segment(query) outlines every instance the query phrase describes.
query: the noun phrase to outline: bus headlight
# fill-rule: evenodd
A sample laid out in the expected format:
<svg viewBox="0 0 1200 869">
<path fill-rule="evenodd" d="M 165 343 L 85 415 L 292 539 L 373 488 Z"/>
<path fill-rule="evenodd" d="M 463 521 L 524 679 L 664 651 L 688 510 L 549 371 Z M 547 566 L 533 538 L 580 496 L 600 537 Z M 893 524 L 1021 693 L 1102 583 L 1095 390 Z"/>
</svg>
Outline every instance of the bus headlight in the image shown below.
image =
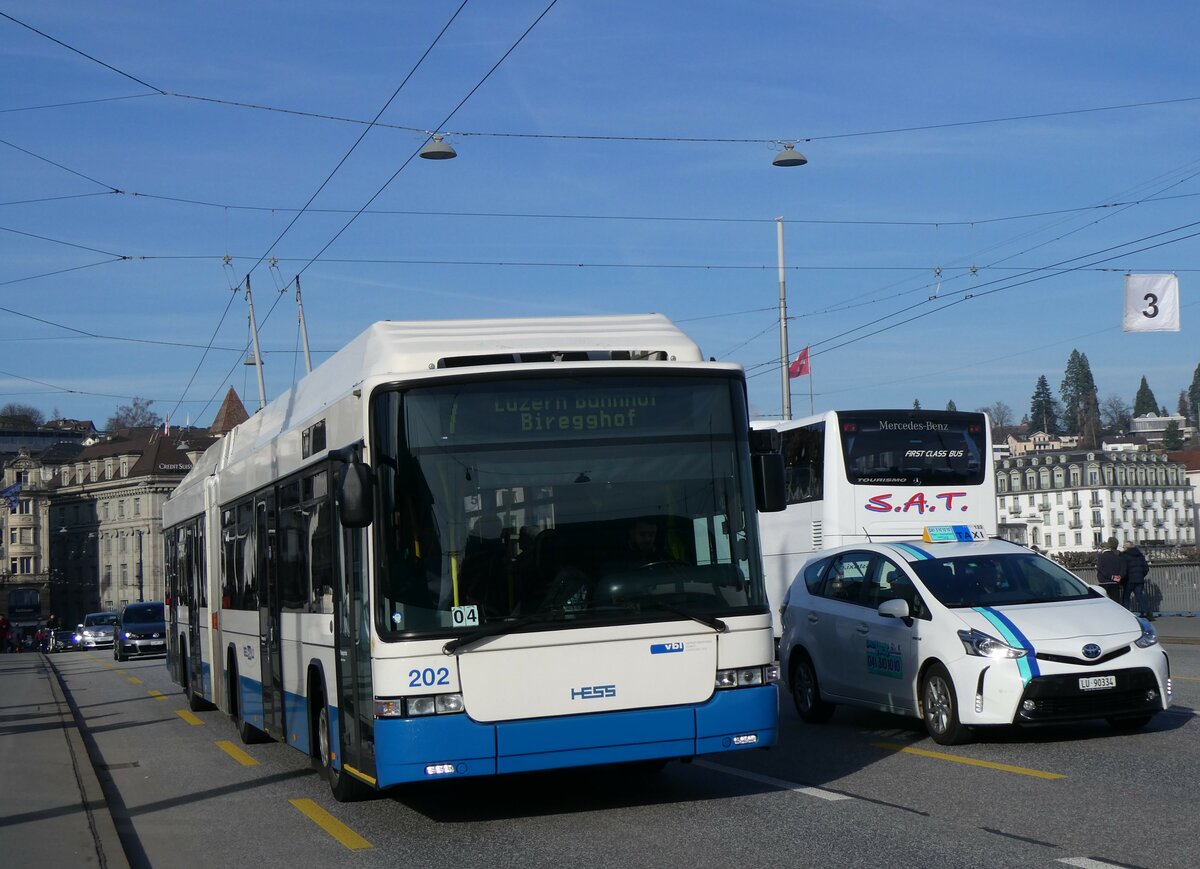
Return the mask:
<svg viewBox="0 0 1200 869">
<path fill-rule="evenodd" d="M 715 684 L 718 689 L 761 686 L 775 683 L 779 681 L 779 667 L 775 664 L 765 666 L 717 670 Z"/>
<path fill-rule="evenodd" d="M 464 711 L 464 701 L 461 693 L 396 698 L 386 698 L 376 697 L 374 701 L 375 718 L 422 717 L 436 715 L 460 713 Z"/>
</svg>

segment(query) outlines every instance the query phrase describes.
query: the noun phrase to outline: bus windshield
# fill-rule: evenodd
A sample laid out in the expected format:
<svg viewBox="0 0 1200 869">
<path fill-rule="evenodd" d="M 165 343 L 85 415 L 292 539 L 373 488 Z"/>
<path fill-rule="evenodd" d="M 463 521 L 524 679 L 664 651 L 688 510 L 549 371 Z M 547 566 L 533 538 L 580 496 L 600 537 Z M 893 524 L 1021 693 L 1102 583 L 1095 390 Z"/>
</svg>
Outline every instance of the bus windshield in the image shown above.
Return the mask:
<svg viewBox="0 0 1200 869">
<path fill-rule="evenodd" d="M 735 614 L 740 610 L 764 611 L 766 605 L 757 563 L 753 493 L 744 457 L 748 426 L 741 381 L 730 376 L 572 375 L 465 381 L 376 393 L 372 403 L 373 453 L 379 495 L 375 537 L 377 556 L 376 623 L 384 638 L 475 629 L 482 623 L 555 615 L 558 623 L 605 619 L 620 621 L 670 618 L 672 613 Z"/>
<path fill-rule="evenodd" d="M 839 412 L 839 430 L 848 481 L 854 484 L 897 485 L 977 485 L 983 483 L 988 462 L 986 421 L 982 414 L 965 414 L 953 412 L 893 411 Z"/>
</svg>

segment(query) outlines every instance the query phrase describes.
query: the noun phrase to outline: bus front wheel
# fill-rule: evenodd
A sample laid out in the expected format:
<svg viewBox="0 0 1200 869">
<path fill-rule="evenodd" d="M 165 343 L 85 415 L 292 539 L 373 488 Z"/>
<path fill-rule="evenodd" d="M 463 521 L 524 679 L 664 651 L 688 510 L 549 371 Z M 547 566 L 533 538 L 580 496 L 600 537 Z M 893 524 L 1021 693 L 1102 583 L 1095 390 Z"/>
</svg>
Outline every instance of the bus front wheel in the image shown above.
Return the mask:
<svg viewBox="0 0 1200 869">
<path fill-rule="evenodd" d="M 365 784 L 334 766 L 334 753 L 329 708 L 322 698 L 317 698 L 322 701 L 317 716 L 318 748 L 319 758 L 333 797 L 340 802 L 352 802 L 364 799 L 368 796 L 369 790 Z"/>
</svg>

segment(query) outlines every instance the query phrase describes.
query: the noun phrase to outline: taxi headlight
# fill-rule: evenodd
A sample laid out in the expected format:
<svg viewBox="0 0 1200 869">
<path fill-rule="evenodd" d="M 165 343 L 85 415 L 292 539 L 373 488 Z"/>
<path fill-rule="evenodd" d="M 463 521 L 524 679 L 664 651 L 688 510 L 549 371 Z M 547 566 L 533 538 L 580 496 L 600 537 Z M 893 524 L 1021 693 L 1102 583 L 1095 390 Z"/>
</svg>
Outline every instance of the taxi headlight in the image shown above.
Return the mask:
<svg viewBox="0 0 1200 869">
<path fill-rule="evenodd" d="M 1013 647 L 981 631 L 973 630 L 958 630 L 958 635 L 968 655 L 990 658 L 1001 658 L 1014 659 L 1023 657 L 1027 654 L 1027 650 Z"/>
<path fill-rule="evenodd" d="M 1148 648 L 1157 644 L 1158 642 L 1156 630 L 1150 622 L 1143 618 L 1138 618 L 1142 632 L 1141 637 L 1134 643 L 1141 648 Z"/>
</svg>

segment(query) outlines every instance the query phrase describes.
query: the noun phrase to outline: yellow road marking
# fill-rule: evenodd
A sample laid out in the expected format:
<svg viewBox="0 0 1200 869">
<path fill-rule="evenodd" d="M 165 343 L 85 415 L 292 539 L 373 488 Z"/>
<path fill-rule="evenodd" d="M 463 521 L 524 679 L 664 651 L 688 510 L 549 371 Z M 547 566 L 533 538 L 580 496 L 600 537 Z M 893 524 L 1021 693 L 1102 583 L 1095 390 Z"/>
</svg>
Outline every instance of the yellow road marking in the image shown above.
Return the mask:
<svg viewBox="0 0 1200 869">
<path fill-rule="evenodd" d="M 189 724 L 195 726 L 199 726 L 204 723 L 196 716 L 187 710 L 175 710 L 175 713 L 182 719 Z"/>
<path fill-rule="evenodd" d="M 128 679 L 131 683 L 136 685 L 141 684 L 142 680 L 138 677 L 133 676 L 129 676 Z"/>
<path fill-rule="evenodd" d="M 1063 779 L 1066 775 L 970 758 L 889 743 L 871 743 L 876 747 L 915 755 L 991 769 L 1050 780 Z"/>
<path fill-rule="evenodd" d="M 149 696 L 157 700 L 165 700 L 168 698 L 163 693 L 154 689 L 148 691 Z"/>
<path fill-rule="evenodd" d="M 1170 677 L 1176 680 L 1191 681 L 1200 681 L 1200 677 L 1179 676 L 1178 675 Z"/>
<path fill-rule="evenodd" d="M 243 766 L 249 766 L 258 765 L 259 761 L 254 758 L 230 741 L 227 740 L 217 741 L 216 745 Z"/>
<path fill-rule="evenodd" d="M 289 801 L 302 813 L 319 826 L 349 850 L 362 850 L 372 848 L 371 843 L 332 816 L 311 799 L 294 799 Z"/>
</svg>

